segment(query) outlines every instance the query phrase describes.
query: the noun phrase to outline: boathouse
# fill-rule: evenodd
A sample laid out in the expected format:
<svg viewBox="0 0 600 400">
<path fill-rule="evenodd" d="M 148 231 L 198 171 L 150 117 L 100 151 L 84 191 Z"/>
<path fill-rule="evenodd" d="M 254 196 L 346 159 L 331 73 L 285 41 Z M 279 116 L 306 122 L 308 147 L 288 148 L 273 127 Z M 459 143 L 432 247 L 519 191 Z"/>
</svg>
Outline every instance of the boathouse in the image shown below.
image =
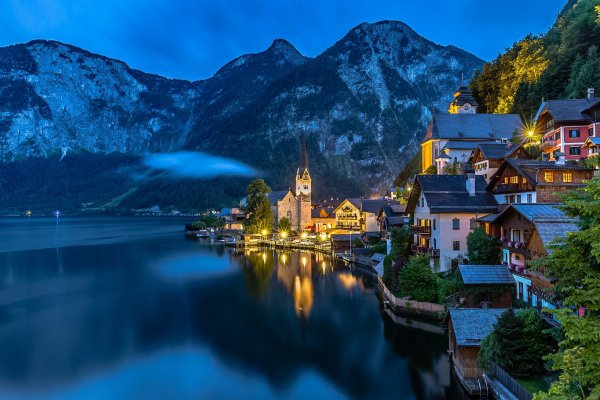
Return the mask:
<svg viewBox="0 0 600 400">
<path fill-rule="evenodd" d="M 496 308 L 483 309 L 451 308 L 449 311 L 450 315 L 449 328 L 449 349 L 454 369 L 460 381 L 467 389 L 471 393 L 470 386 L 477 387 L 479 379 L 483 377 L 483 370 L 479 367 L 477 359 L 482 340 L 491 332 L 499 316 L 508 309 Z"/>
<path fill-rule="evenodd" d="M 512 308 L 512 299 L 516 289 L 516 282 L 508 267 L 503 265 L 459 265 L 459 269 L 464 285 L 461 291 L 461 297 L 460 306 L 467 308 Z"/>
</svg>

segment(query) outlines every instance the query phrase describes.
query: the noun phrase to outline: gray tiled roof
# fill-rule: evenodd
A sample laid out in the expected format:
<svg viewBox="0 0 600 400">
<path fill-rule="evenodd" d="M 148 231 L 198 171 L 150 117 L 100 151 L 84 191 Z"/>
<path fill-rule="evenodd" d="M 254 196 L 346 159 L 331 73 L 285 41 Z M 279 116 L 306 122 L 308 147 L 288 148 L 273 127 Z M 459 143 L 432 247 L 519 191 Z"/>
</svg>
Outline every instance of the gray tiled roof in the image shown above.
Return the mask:
<svg viewBox="0 0 600 400">
<path fill-rule="evenodd" d="M 534 220 L 534 224 L 537 231 L 541 239 L 546 250 L 549 252 L 548 245 L 556 239 L 560 237 L 564 237 L 568 232 L 573 232 L 578 231 L 579 228 L 577 222 L 573 221 L 556 221 L 540 219 L 541 220 Z"/>
<path fill-rule="evenodd" d="M 386 254 L 376 253 L 372 255 L 371 260 L 372 261 L 380 262 L 384 260 Z"/>
<path fill-rule="evenodd" d="M 434 114 L 432 121 L 431 137 L 426 136 L 425 141 L 431 138 L 491 141 L 503 138 L 511 138 L 515 132 L 523 129 L 523 124 L 519 115 L 515 114 L 443 114 L 438 112 Z"/>
<path fill-rule="evenodd" d="M 492 332 L 494 325 L 501 314 L 508 309 L 469 309 L 451 308 L 449 311 L 457 343 L 460 346 L 479 347 L 481 342 L 488 334 Z"/>
<path fill-rule="evenodd" d="M 493 213 L 497 212 L 498 207 L 497 202 L 492 194 L 486 191 L 486 184 L 485 179 L 481 176 L 475 176 L 475 183 L 476 191 L 474 196 L 470 196 L 466 188 L 466 177 L 462 175 L 417 175 L 415 179 L 416 189 L 411 195 L 409 202 L 409 206 L 413 211 L 417 197 L 421 191 L 424 193 L 427 204 L 432 213 L 468 212 Z"/>
<path fill-rule="evenodd" d="M 557 204 L 550 204 L 523 203 L 519 204 L 513 204 L 512 207 L 523 216 L 528 220 L 531 221 L 535 218 L 568 218 L 563 211 L 559 208 Z"/>
<path fill-rule="evenodd" d="M 384 262 L 382 261 L 375 266 L 374 267 L 375 270 L 379 276 L 383 277 L 384 273 Z"/>
<path fill-rule="evenodd" d="M 384 199 L 362 199 L 362 211 L 372 213 L 378 214 L 384 206 L 393 205 L 399 205 L 399 201 Z"/>
<path fill-rule="evenodd" d="M 498 265 L 459 265 L 460 272 L 465 285 L 515 285 L 516 283 L 512 274 L 506 266 Z"/>
<path fill-rule="evenodd" d="M 276 205 L 278 201 L 282 200 L 287 194 L 289 190 L 285 191 L 276 191 L 272 192 L 267 195 L 267 198 L 272 205 Z"/>
<path fill-rule="evenodd" d="M 540 115 L 547 110 L 555 121 L 591 121 L 590 116 L 585 114 L 584 111 L 600 102 L 600 98 L 595 98 L 591 101 L 586 98 L 581 99 L 567 99 L 549 100 L 542 103 L 535 118 L 537 120 Z"/>
<path fill-rule="evenodd" d="M 446 143 L 446 144 L 442 150 L 442 151 L 447 150 L 457 149 L 458 150 L 475 150 L 482 143 L 475 141 L 467 141 L 451 140 Z"/>
<path fill-rule="evenodd" d="M 519 145 L 499 143 L 486 143 L 484 144 L 480 144 L 479 148 L 485 159 L 492 160 L 496 160 L 505 158 L 508 156 L 519 147 Z"/>
</svg>

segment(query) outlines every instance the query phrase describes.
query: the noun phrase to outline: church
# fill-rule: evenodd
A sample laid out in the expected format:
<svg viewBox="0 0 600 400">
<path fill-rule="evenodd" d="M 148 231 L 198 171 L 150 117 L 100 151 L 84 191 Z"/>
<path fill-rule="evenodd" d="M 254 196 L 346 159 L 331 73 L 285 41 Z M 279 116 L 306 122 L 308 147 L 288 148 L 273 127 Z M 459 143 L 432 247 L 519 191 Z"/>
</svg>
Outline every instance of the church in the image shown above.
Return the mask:
<svg viewBox="0 0 600 400">
<path fill-rule="evenodd" d="M 300 165 L 297 171 L 293 188 L 286 191 L 274 191 L 267 196 L 272 208 L 275 221 L 277 226 L 282 218 L 287 217 L 291 223 L 292 229 L 298 231 L 306 230 L 311 224 L 311 213 L 312 209 L 311 198 L 312 183 L 308 168 L 308 159 L 306 145 L 306 138 L 303 132 L 300 138 Z"/>
</svg>

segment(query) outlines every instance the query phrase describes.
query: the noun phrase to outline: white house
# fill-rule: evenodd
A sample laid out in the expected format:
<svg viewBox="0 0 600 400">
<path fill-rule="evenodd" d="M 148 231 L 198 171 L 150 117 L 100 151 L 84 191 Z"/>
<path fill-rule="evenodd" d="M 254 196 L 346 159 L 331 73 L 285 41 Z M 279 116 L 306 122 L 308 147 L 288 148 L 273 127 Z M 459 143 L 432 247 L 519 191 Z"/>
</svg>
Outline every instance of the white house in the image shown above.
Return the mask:
<svg viewBox="0 0 600 400">
<path fill-rule="evenodd" d="M 407 213 L 412 214 L 413 224 L 411 228 L 413 235 L 412 251 L 417 254 L 430 254 L 432 265 L 436 270 L 445 271 L 451 268 L 453 262 L 457 261 L 459 256 L 467 254 L 466 236 L 477 227 L 476 218 L 498 212 L 497 202 L 491 194 L 486 191 L 486 182 L 483 177 L 472 174 L 466 175 L 416 175 L 412 192 L 407 205 Z"/>
</svg>

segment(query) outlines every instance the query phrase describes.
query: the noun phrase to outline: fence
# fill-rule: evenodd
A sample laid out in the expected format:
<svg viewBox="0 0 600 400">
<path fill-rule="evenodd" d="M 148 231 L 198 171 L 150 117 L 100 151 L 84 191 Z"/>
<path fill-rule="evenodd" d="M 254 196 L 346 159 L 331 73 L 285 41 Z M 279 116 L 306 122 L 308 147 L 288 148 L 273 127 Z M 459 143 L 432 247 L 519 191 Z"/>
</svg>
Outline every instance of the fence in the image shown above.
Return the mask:
<svg viewBox="0 0 600 400">
<path fill-rule="evenodd" d="M 515 396 L 520 400 L 531 400 L 534 396 L 515 379 L 495 363 L 492 363 L 492 375 L 510 391 Z"/>
<path fill-rule="evenodd" d="M 378 283 L 379 289 L 384 299 L 389 302 L 390 307 L 394 312 L 401 311 L 432 316 L 440 319 L 445 314 L 446 310 L 445 306 L 440 304 L 425 302 L 420 302 L 396 297 L 395 295 L 390 292 L 381 279 L 381 277 L 378 277 Z"/>
</svg>

